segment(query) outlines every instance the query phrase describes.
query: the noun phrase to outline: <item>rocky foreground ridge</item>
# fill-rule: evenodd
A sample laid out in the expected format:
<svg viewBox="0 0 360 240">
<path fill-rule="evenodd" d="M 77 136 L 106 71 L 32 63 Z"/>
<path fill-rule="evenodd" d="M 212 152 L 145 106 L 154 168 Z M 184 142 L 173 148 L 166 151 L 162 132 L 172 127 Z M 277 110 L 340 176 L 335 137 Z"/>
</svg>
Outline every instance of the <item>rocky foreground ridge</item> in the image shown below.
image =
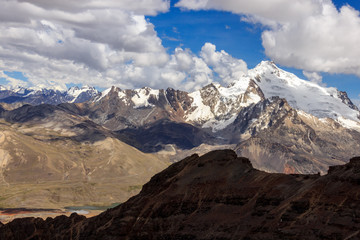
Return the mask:
<svg viewBox="0 0 360 240">
<path fill-rule="evenodd" d="M 143 188 L 141 192 L 124 203 L 97 216 L 89 219 L 74 214 L 69 217 L 61 216 L 44 220 L 37 218 L 17 219 L 0 227 L 0 239 L 358 239 L 360 235 L 360 157 L 353 158 L 346 165 L 330 167 L 328 174 L 324 176 L 316 175 L 291 175 L 268 173 L 254 169 L 248 159 L 239 157 L 231 150 L 219 150 L 211 152 L 200 157 L 196 154 L 172 165 L 152 178 Z"/>
</svg>

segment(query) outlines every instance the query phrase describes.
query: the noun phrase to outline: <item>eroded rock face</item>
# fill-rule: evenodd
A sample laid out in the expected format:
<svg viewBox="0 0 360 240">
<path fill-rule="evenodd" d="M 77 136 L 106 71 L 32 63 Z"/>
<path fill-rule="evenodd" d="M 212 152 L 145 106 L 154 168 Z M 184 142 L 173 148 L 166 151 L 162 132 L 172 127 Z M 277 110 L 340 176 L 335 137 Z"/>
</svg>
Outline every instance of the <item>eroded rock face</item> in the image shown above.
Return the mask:
<svg viewBox="0 0 360 240">
<path fill-rule="evenodd" d="M 248 159 L 239 157 L 231 150 L 217 150 L 201 156 L 193 155 L 171 166 L 155 176 L 145 185 L 140 193 L 126 202 L 93 218 L 85 219 L 73 214 L 70 218 L 62 217 L 44 220 L 30 218 L 17 220 L 0 227 L 0 239 L 26 239 L 31 237 L 35 239 L 210 239 L 354 239 L 360 238 L 360 200 L 358 194 L 360 190 L 360 158 L 353 158 L 347 165 L 331 168 L 328 175 L 297 175 L 271 174 L 254 169 Z"/>
<path fill-rule="evenodd" d="M 241 110 L 233 124 L 230 125 L 221 133 L 231 139 L 231 143 L 239 143 L 234 149 L 239 155 L 250 158 L 255 168 L 269 172 L 294 173 L 301 173 L 306 174 L 319 172 L 325 174 L 329 166 L 342 164 L 346 163 L 351 156 L 359 155 L 360 144 L 359 146 L 360 133 L 343 127 L 335 121 L 331 119 L 320 119 L 293 108 L 289 105 L 285 99 L 274 97 L 250 106 Z"/>
</svg>

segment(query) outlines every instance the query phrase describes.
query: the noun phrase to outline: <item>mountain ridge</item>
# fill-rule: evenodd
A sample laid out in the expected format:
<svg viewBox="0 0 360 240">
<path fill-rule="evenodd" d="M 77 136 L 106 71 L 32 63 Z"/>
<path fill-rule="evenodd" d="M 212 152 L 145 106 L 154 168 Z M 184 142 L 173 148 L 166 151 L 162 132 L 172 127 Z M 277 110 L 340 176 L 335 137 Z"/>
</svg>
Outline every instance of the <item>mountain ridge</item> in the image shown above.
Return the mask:
<svg viewBox="0 0 360 240">
<path fill-rule="evenodd" d="M 76 86 L 70 88 L 66 91 L 61 91 L 56 89 L 38 88 L 25 88 L 23 87 L 7 88 L 0 86 L 0 102 L 9 103 L 9 104 L 18 102 L 22 102 L 34 105 L 45 104 L 51 104 L 53 105 L 70 102 L 73 103 L 78 103 L 88 101 L 99 95 L 99 91 L 94 88 L 95 87 L 84 86 L 80 88 Z"/>
<path fill-rule="evenodd" d="M 357 106 L 351 101 L 346 92 L 340 91 L 333 87 L 328 88 L 309 81 L 303 80 L 291 73 L 285 71 L 276 66 L 274 62 L 268 61 L 263 61 L 254 68 L 249 70 L 247 74 L 235 80 L 229 86 L 224 87 L 217 83 L 212 83 L 200 89 L 189 93 L 177 90 L 184 96 L 187 95 L 187 102 L 181 104 L 184 108 L 184 117 L 186 121 L 194 124 L 203 125 L 217 130 L 216 125 L 222 124 L 218 121 L 227 121 L 227 124 L 231 123 L 230 119 L 234 120 L 234 116 L 241 108 L 268 98 L 276 96 L 287 99 L 290 105 L 296 109 L 301 110 L 320 118 L 324 118 L 328 117 L 336 120 L 340 116 L 344 117 L 350 120 L 359 121 L 360 112 Z M 0 93 L 0 101 L 12 102 L 11 97 L 15 98 L 13 102 L 23 99 L 26 103 L 35 104 L 45 103 L 56 104 L 70 102 L 70 103 L 91 102 L 98 102 L 107 95 L 112 92 L 116 92 L 119 99 L 123 101 L 125 105 L 130 105 L 134 108 L 145 108 L 152 107 L 157 104 L 163 105 L 167 102 L 171 106 L 167 96 L 167 92 L 175 90 L 169 88 L 165 90 L 161 89 L 157 90 L 146 87 L 139 89 L 130 89 L 124 90 L 114 87 L 109 88 L 101 92 L 92 87 L 84 86 L 80 88 L 75 86 L 70 88 L 66 91 L 62 92 L 50 89 L 43 89 L 37 90 L 18 87 L 13 90 L 1 88 Z M 44 101 L 37 99 L 26 99 L 32 96 L 50 96 L 49 101 Z M 7 101 L 8 98 L 4 97 L 8 93 L 10 101 Z M 159 101 L 162 97 L 163 102 Z"/>
<path fill-rule="evenodd" d="M 169 148 L 174 155 L 182 151 L 199 150 L 203 146 L 205 150 L 210 146 L 237 145 L 234 150 L 252 159 L 257 168 L 271 172 L 306 173 L 325 173 L 328 166 L 345 162 L 353 156 L 360 155 L 360 128 L 359 111 L 345 93 L 333 88 L 327 88 L 311 82 L 300 79 L 294 75 L 278 68 L 274 63 L 264 61 L 228 86 L 224 87 L 217 83 L 213 83 L 191 93 L 170 88 L 157 90 L 149 88 L 123 90 L 117 87 L 112 87 L 94 95 L 90 100 L 80 103 L 71 102 L 58 105 L 59 111 L 64 111 L 97 124 L 109 130 L 117 138 L 145 152 L 159 152 Z M 30 113 L 37 113 L 46 118 L 46 105 L 27 107 Z M 19 117 L 7 111 L 5 105 L 1 115 L 10 121 L 9 114 L 17 121 Z M 91 88 L 85 87 L 83 91 L 77 88 L 70 90 L 75 97 Z"/>
<path fill-rule="evenodd" d="M 153 176 L 149 182 L 143 186 L 141 192 L 124 203 L 97 216 L 87 219 L 74 213 L 69 217 L 62 216 L 45 220 L 32 218 L 18 219 L 0 227 L 0 237 L 7 239 L 25 239 L 29 236 L 46 239 L 51 238 L 62 239 L 66 238 L 87 239 L 224 239 L 328 239 L 338 238 L 342 239 L 359 237 L 360 219 L 358 192 L 359 188 L 360 157 L 352 158 L 346 165 L 331 167 L 326 175 L 271 174 L 254 169 L 248 159 L 238 156 L 231 150 L 211 151 L 201 156 L 195 154 L 173 164 L 163 171 Z"/>
</svg>

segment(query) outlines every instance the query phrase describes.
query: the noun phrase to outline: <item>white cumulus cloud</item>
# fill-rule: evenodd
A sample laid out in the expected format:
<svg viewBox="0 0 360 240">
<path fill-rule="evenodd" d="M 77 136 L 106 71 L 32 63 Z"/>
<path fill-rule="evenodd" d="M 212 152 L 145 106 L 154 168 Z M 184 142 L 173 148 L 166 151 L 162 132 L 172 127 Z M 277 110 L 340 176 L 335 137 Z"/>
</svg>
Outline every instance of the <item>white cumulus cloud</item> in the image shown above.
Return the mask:
<svg viewBox="0 0 360 240">
<path fill-rule="evenodd" d="M 295 24 L 289 24 L 277 29 L 265 31 L 262 36 L 264 46 L 266 54 L 280 64 L 292 67 L 300 68 L 309 71 L 335 73 L 355 74 L 360 76 L 360 50 L 357 46 L 360 41 L 360 19 L 359 12 L 349 6 L 344 6 L 338 11 L 333 4 L 324 4 L 322 12 L 320 14 L 309 17 Z"/>
<path fill-rule="evenodd" d="M 227 11 L 241 15 L 243 21 L 255 23 L 260 23 L 264 25 L 266 29 L 262 35 L 262 41 L 266 55 L 279 64 L 286 66 L 305 70 L 307 72 L 320 72 L 354 74 L 360 77 L 360 50 L 357 46 L 360 41 L 360 13 L 349 5 L 345 5 L 338 9 L 334 6 L 331 0 L 269 0 L 265 1 L 259 0 L 248 1 L 244 0 L 182 0 L 177 3 L 178 7 L 195 10 L 206 9 L 211 9 Z"/>
<path fill-rule="evenodd" d="M 224 51 L 216 51 L 216 46 L 209 43 L 204 45 L 199 55 L 195 55 L 188 49 L 176 48 L 172 54 L 168 54 L 156 32 L 152 23 L 148 21 L 144 15 L 155 15 L 159 13 L 168 11 L 171 2 L 167 0 L 141 0 L 137 1 L 129 0 L 116 1 L 106 0 L 81 0 L 77 1 L 63 0 L 0 0 L 0 76 L 6 79 L 12 87 L 16 85 L 60 88 L 65 89 L 67 84 L 84 84 L 106 88 L 114 85 L 123 88 L 137 88 L 147 86 L 155 88 L 162 88 L 171 87 L 191 91 L 202 87 L 214 81 L 226 84 L 238 78 L 248 70 L 245 62 L 234 58 Z M 6 75 L 2 71 L 16 71 L 24 73 L 28 81 L 17 80 Z"/>
<path fill-rule="evenodd" d="M 322 83 L 322 77 L 319 73 L 315 72 L 311 72 L 303 71 L 303 74 L 308 80 L 321 85 Z"/>
<path fill-rule="evenodd" d="M 223 83 L 228 84 L 239 78 L 247 73 L 247 64 L 243 60 L 234 58 L 227 53 L 223 50 L 219 51 L 221 52 L 216 51 L 216 46 L 210 43 L 207 43 L 202 47 L 200 55 L 209 66 L 213 67 L 213 70 L 218 74 L 220 78 Z"/>
<path fill-rule="evenodd" d="M 217 10 L 228 11 L 236 14 L 240 14 L 252 21 L 256 20 L 266 24 L 273 25 L 277 23 L 284 23 L 296 21 L 299 19 L 315 14 L 320 10 L 321 6 L 320 1 L 312 0 L 254 0 L 250 1 L 246 0 L 180 0 L 176 5 L 177 7 L 194 10 L 208 10 L 212 9 Z"/>
<path fill-rule="evenodd" d="M 82 0 L 78 1 L 56 0 L 52 1 L 38 0 L 27 1 L 1 0 L 0 17 L 0 70 L 22 72 L 26 74 L 31 84 L 49 86 L 57 84 L 64 88 L 67 83 L 81 84 L 85 83 L 102 87 L 112 84 L 126 85 L 122 80 L 122 75 L 128 73 L 132 76 L 133 72 L 127 69 L 136 69 L 148 66 L 162 66 L 166 64 L 169 58 L 152 24 L 145 18 L 144 14 L 152 15 L 169 10 L 169 0 L 152 0 L 132 1 L 128 0 L 116 1 Z"/>
</svg>

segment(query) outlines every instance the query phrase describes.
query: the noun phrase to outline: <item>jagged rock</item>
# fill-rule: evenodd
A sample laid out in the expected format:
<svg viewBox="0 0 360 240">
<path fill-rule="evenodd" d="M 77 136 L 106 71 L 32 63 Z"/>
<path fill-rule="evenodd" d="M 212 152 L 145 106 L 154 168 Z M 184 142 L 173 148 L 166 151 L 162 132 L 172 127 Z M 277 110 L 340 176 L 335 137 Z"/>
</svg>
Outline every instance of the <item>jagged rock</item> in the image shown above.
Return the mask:
<svg viewBox="0 0 360 240">
<path fill-rule="evenodd" d="M 350 107 L 352 109 L 359 111 L 358 107 L 354 104 L 353 103 L 350 99 L 345 91 L 338 91 L 338 95 L 336 96 L 341 99 L 343 103 Z"/>
</svg>

